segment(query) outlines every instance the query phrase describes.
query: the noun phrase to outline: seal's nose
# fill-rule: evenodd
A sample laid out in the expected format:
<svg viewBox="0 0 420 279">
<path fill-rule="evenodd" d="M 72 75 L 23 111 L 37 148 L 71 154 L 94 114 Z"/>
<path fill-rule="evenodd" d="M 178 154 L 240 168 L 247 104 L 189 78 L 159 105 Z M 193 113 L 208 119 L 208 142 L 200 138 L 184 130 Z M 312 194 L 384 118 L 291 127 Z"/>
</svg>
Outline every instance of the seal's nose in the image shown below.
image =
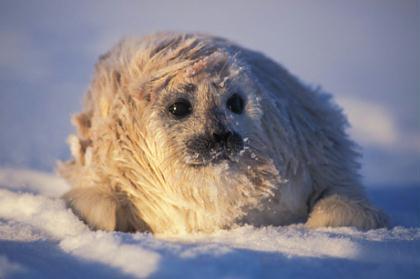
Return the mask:
<svg viewBox="0 0 420 279">
<path fill-rule="evenodd" d="M 218 121 L 213 125 L 210 135 L 213 137 L 214 142 L 218 143 L 222 143 L 226 142 L 227 138 L 232 134 L 230 130 L 226 128 L 226 126 L 222 123 Z"/>
<path fill-rule="evenodd" d="M 224 146 L 225 149 L 229 155 L 233 155 L 238 153 L 244 148 L 244 144 L 242 138 L 238 133 L 229 131 L 230 130 L 224 130 L 217 132 L 213 132 L 213 138 L 215 143 Z"/>
</svg>

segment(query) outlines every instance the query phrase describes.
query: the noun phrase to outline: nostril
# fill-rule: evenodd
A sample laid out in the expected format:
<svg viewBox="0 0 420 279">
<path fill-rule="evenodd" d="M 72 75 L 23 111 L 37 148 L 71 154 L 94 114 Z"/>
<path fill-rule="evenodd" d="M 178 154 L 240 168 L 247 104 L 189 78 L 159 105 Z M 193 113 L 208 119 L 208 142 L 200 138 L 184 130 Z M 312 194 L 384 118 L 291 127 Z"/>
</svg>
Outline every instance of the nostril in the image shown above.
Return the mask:
<svg viewBox="0 0 420 279">
<path fill-rule="evenodd" d="M 232 132 L 226 132 L 224 135 L 223 139 L 225 140 L 223 141 L 228 141 L 229 138 L 233 135 Z"/>
<path fill-rule="evenodd" d="M 216 142 L 220 142 L 224 140 L 224 136 L 217 133 L 213 133 L 213 137 L 215 141 Z"/>
</svg>

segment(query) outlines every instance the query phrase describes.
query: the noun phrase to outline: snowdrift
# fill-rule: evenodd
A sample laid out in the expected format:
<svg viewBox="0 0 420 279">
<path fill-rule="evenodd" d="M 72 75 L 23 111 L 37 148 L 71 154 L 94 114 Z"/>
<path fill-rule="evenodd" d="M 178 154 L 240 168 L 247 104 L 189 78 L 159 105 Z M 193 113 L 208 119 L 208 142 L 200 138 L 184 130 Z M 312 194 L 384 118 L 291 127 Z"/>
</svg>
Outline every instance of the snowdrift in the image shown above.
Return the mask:
<svg viewBox="0 0 420 279">
<path fill-rule="evenodd" d="M 393 220 L 394 228 L 363 232 L 350 228 L 309 230 L 300 224 L 282 227 L 269 227 L 255 228 L 247 225 L 228 231 L 219 231 L 210 235 L 199 234 L 173 238 L 164 238 L 142 233 L 131 234 L 115 232 L 92 231 L 67 209 L 58 197 L 69 188 L 64 181 L 51 174 L 28 170 L 0 169 L 0 278 L 164 278 L 168 277 L 179 278 L 321 278 L 412 278 L 420 275 L 420 224 L 418 199 L 420 192 L 420 187 L 382 187 L 380 193 L 371 193 L 377 205 L 385 209 Z"/>
</svg>

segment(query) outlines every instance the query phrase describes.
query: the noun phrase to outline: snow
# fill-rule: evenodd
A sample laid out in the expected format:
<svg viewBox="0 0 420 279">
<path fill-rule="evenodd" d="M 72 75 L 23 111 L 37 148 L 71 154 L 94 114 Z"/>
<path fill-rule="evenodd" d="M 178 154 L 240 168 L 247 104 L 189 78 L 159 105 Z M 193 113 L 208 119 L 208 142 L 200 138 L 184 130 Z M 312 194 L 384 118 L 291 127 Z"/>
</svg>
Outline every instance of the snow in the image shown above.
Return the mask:
<svg viewBox="0 0 420 279">
<path fill-rule="evenodd" d="M 123 278 L 148 277 L 253 278 L 257 277 L 286 278 L 414 278 L 420 274 L 419 254 L 420 206 L 420 132 L 418 123 L 419 61 L 420 11 L 416 1 L 266 1 L 263 9 L 259 1 L 241 1 L 238 14 L 238 1 L 202 1 L 199 6 L 193 1 L 187 1 L 182 5 L 175 1 L 125 1 L 123 5 L 110 1 L 77 1 L 0 1 L 0 31 L 2 39 L 0 46 L 0 128 L 0 278 Z M 52 174 L 34 170 L 53 170 L 56 160 L 68 160 L 70 155 L 65 141 L 69 133 L 74 131 L 70 124 L 70 115 L 79 110 L 97 58 L 105 52 L 120 38 L 127 35 L 146 35 L 158 30 L 179 30 L 204 32 L 228 38 L 252 49 L 259 50 L 278 61 L 304 81 L 332 93 L 349 118 L 351 125 L 350 134 L 363 148 L 363 176 L 369 186 L 368 193 L 373 202 L 385 210 L 392 220 L 392 229 L 361 232 L 350 228 L 309 230 L 300 225 L 259 228 L 245 226 L 212 234 L 166 239 L 146 234 L 92 232 L 63 206 L 58 197 L 69 188 L 64 181 Z"/>
<path fill-rule="evenodd" d="M 143 233 L 134 234 L 115 232 L 92 231 L 67 209 L 59 197 L 68 187 L 64 181 L 52 174 L 29 170 L 0 169 L 0 278 L 140 278 L 144 277 L 163 278 L 169 277 L 174 278 L 260 278 L 299 277 L 320 278 L 413 278 L 420 273 L 420 227 L 418 198 L 420 193 L 420 187 L 416 186 L 397 188 L 388 187 L 374 188 L 369 192 L 376 203 L 387 211 L 393 220 L 393 228 L 363 232 L 350 228 L 308 230 L 301 224 L 279 227 L 260 227 L 243 226 L 230 230 L 223 230 L 210 234 L 198 234 L 179 237 L 164 237 Z"/>
</svg>

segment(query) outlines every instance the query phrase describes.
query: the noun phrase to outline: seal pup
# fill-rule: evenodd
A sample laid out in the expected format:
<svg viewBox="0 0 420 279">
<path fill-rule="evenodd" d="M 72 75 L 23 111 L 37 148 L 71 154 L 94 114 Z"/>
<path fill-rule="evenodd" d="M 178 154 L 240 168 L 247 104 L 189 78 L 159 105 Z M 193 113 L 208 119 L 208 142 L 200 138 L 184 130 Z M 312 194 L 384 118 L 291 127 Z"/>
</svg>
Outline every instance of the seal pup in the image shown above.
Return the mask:
<svg viewBox="0 0 420 279">
<path fill-rule="evenodd" d="M 362 229 L 372 229 L 386 226 L 386 217 L 380 211 L 371 206 L 364 193 L 360 180 L 357 148 L 346 133 L 347 119 L 328 95 L 306 86 L 281 66 L 262 54 L 242 47 L 225 39 L 202 34 L 160 33 L 139 39 L 133 38 L 123 40 L 97 62 L 95 73 L 86 97 L 83 111 L 72 118 L 78 134 L 68 137 L 73 160 L 59 164 L 59 172 L 73 187 L 63 197 L 69 207 L 93 229 L 127 231 L 146 231 L 159 234 L 177 234 L 197 232 L 209 232 L 245 223 L 257 226 L 280 225 L 303 222 L 310 228 L 325 227 L 352 226 Z"/>
</svg>

